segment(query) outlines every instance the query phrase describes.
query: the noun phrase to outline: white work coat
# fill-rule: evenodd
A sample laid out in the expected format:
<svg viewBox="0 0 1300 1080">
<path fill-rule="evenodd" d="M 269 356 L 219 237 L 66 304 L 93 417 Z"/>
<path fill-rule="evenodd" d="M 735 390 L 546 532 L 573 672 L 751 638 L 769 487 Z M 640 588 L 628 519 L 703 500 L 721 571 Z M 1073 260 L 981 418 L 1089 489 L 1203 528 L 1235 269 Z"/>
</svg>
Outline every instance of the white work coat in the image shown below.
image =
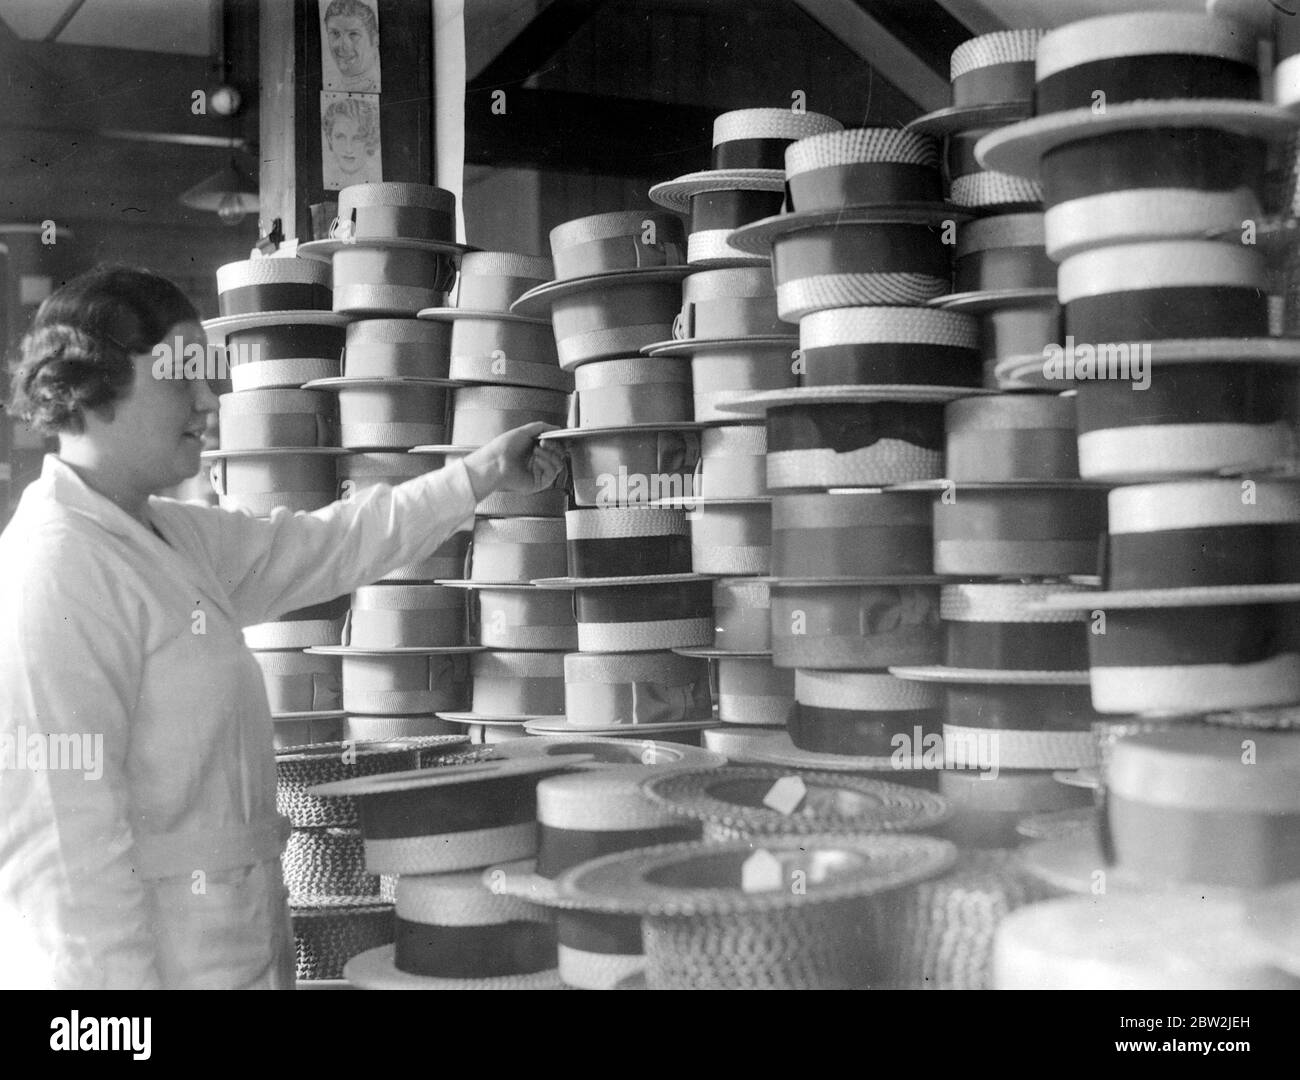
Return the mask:
<svg viewBox="0 0 1300 1080">
<path fill-rule="evenodd" d="M 293 988 L 294 948 L 279 860 L 288 824 L 276 811 L 272 724 L 261 671 L 242 639 L 241 628 L 344 595 L 432 552 L 453 532 L 471 523 L 475 500 L 464 465 L 459 463 L 394 487 L 380 485 L 310 514 L 279 511 L 267 518 L 154 497 L 148 512 L 164 540 L 86 485 L 72 468 L 50 455 L 0 540 L 0 987 L 103 988 Z"/>
</svg>

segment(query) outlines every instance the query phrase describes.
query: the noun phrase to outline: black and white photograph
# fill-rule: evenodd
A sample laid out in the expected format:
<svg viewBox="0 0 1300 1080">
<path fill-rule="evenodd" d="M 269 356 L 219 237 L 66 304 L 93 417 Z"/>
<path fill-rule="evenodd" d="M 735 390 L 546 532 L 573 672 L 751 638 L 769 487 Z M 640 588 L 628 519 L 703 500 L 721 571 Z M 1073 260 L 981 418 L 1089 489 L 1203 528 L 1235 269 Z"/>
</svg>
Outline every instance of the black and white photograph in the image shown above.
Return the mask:
<svg viewBox="0 0 1300 1080">
<path fill-rule="evenodd" d="M 1288 1038 L 1276 999 L 1225 992 L 1300 990 L 1300 6 L 1290 0 L 0 0 L 0 341 L 0 990 L 34 991 L 7 1030 L 41 1052 L 173 1062 L 206 1042 L 207 1012 L 127 990 L 295 990 L 307 1013 L 230 1006 L 243 1038 L 329 1054 L 333 1031 L 406 1032 L 406 1017 L 359 990 L 883 990 L 871 1027 L 958 1054 L 1002 1042 L 1087 1063 L 1195 1056 L 1238 1066 Z M 925 991 L 1088 991 L 1088 998 L 936 999 Z M 550 1060 L 555 1035 L 506 1039 Z"/>
</svg>

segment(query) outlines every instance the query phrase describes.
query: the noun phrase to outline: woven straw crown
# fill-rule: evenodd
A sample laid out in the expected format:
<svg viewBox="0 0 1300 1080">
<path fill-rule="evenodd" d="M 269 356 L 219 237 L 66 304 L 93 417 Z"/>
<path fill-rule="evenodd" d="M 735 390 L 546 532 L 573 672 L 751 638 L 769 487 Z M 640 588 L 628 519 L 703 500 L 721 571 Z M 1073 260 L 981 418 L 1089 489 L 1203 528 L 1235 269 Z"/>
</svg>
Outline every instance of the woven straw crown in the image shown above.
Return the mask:
<svg viewBox="0 0 1300 1080">
<path fill-rule="evenodd" d="M 1056 623 L 1085 621 L 1087 612 L 1081 610 L 1061 611 L 1035 608 L 1050 596 L 1061 593 L 1081 593 L 1089 591 L 1081 586 L 1069 585 L 1003 584 L 945 585 L 940 594 L 940 618 L 947 621 L 978 622 Z"/>
<path fill-rule="evenodd" d="M 574 540 L 638 537 L 642 536 L 687 535 L 689 531 L 685 511 L 648 508 L 603 508 L 566 511 L 565 519 L 567 539 Z"/>
<path fill-rule="evenodd" d="M 432 344 L 442 341 L 446 329 L 435 322 L 416 319 L 363 319 L 347 324 L 346 339 L 348 346 L 363 344 Z"/>
<path fill-rule="evenodd" d="M 537 785 L 538 822 L 556 828 L 607 831 L 663 828 L 681 823 L 675 815 L 650 801 L 642 791 L 641 784 L 654 771 L 643 766 L 628 765 L 609 767 L 577 774 L 548 777 Z"/>
<path fill-rule="evenodd" d="M 570 653 L 565 655 L 564 664 L 566 682 L 590 682 L 616 684 L 640 682 L 670 685 L 690 685 L 701 677 L 701 661 L 668 652 L 642 652 L 638 653 Z"/>
<path fill-rule="evenodd" d="M 911 681 L 884 674 L 843 671 L 795 670 L 795 698 L 800 704 L 834 709 L 917 710 L 939 708 L 943 703 L 942 689 L 934 684 Z"/>
<path fill-rule="evenodd" d="M 553 264 L 549 258 L 508 252 L 490 251 L 466 252 L 461 261 L 461 276 L 505 276 L 531 279 L 540 282 L 549 281 L 554 275 Z"/>
<path fill-rule="evenodd" d="M 934 139 L 917 132 L 891 128 L 865 128 L 833 132 L 800 140 L 787 148 L 785 156 L 787 175 L 835 166 L 865 163 L 911 164 L 938 168 L 940 160 L 938 145 Z"/>
<path fill-rule="evenodd" d="M 715 118 L 713 126 L 713 146 L 733 140 L 758 139 L 799 139 L 822 133 L 840 130 L 843 126 L 832 117 L 813 112 L 796 112 L 789 108 L 751 108 L 723 113 Z"/>
<path fill-rule="evenodd" d="M 239 287 L 272 284 L 306 284 L 319 285 L 329 288 L 331 284 L 331 268 L 329 263 L 318 259 L 278 257 L 263 257 L 221 265 L 217 270 L 217 287 L 219 294 Z"/>
<path fill-rule="evenodd" d="M 800 343 L 804 349 L 851 344 L 910 343 L 973 349 L 979 346 L 979 322 L 970 315 L 946 310 L 911 307 L 858 307 L 815 312 L 804 317 L 799 323 Z"/>
<path fill-rule="evenodd" d="M 339 191 L 338 208 L 340 219 L 349 216 L 353 208 L 376 206 L 412 206 L 454 212 L 455 206 L 455 195 L 450 191 L 429 185 L 386 182 L 352 185 Z"/>
<path fill-rule="evenodd" d="M 1044 33 L 1040 28 L 1001 31 L 978 36 L 959 45 L 953 52 L 950 59 L 950 79 L 954 80 L 975 69 L 1009 63 L 1032 62 L 1036 58 L 1038 43 Z"/>
</svg>

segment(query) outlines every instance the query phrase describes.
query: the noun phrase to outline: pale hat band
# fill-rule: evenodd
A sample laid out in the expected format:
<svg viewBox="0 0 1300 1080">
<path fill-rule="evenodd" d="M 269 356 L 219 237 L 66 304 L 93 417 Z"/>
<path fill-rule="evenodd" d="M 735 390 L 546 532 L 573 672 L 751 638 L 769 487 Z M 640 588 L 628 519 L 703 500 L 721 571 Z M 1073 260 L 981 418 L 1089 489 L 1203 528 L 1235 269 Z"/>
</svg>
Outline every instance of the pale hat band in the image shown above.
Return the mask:
<svg viewBox="0 0 1300 1080">
<path fill-rule="evenodd" d="M 1159 474 L 1173 477 L 1234 472 L 1266 471 L 1296 459 L 1296 437 L 1292 425 L 1280 420 L 1271 424 L 1171 424 L 1102 429 L 1079 433 L 1078 441 L 1079 472 L 1082 479 L 1101 480 L 1145 479 Z"/>
<path fill-rule="evenodd" d="M 729 243 L 732 230 L 728 229 L 719 230 L 698 230 L 690 233 L 687 242 L 687 261 L 692 264 L 718 262 L 723 260 L 747 263 L 757 266 L 767 266 L 770 260 L 767 256 L 748 253 L 734 247 Z"/>
<path fill-rule="evenodd" d="M 1300 701 L 1300 653 L 1285 653 L 1259 662 L 1235 665 L 1219 663 L 1211 664 L 1150 667 L 1092 667 L 1090 677 L 1093 706 L 1100 713 L 1182 712 L 1199 714 L 1211 711 L 1288 705 Z"/>
<path fill-rule="evenodd" d="M 400 738 L 439 735 L 461 732 L 459 728 L 431 715 L 397 716 L 369 716 L 353 715 L 347 717 L 345 723 L 345 737 L 352 740 L 369 741 L 382 741 Z"/>
<path fill-rule="evenodd" d="M 794 700 L 792 696 L 728 693 L 719 693 L 717 697 L 719 721 L 729 723 L 768 727 L 783 727 L 787 722 Z"/>
<path fill-rule="evenodd" d="M 1257 763 L 1243 766 L 1241 734 L 1230 730 L 1187 725 L 1120 738 L 1110 750 L 1107 783 L 1108 793 L 1151 806 L 1197 812 L 1215 810 L 1246 813 L 1293 814 L 1300 812 L 1300 746 L 1290 734 L 1261 732 L 1253 737 Z"/>
<path fill-rule="evenodd" d="M 484 624 L 479 631 L 479 644 L 495 649 L 518 650 L 576 649 L 578 645 L 577 627 L 573 622 L 562 625 L 498 626 L 489 622 Z"/>
<path fill-rule="evenodd" d="M 375 585 L 359 587 L 352 595 L 352 608 L 354 612 L 361 610 L 388 611 L 410 611 L 439 610 L 458 611 L 463 607 L 464 599 L 459 590 L 431 584 L 414 584 L 410 585 Z"/>
<path fill-rule="evenodd" d="M 1082 586 L 1061 584 L 1045 585 L 1023 584 L 986 584 L 943 586 L 940 594 L 940 618 L 947 621 L 974 622 L 1059 623 L 1086 620 L 1086 612 L 1079 610 L 1045 610 L 1038 607 L 1046 597 L 1062 593 L 1079 593 L 1088 591 Z"/>
<path fill-rule="evenodd" d="M 635 507 L 609 507 L 607 508 L 569 510 L 565 516 L 566 535 L 569 540 L 628 538 L 647 536 L 686 536 L 689 531 L 685 511 Z"/>
<path fill-rule="evenodd" d="M 1062 305 L 1083 298 L 1123 292 L 1185 287 L 1237 287 L 1267 291 L 1267 279 L 1263 257 L 1254 250 L 1239 244 L 1196 240 L 1175 240 L 1113 245 L 1092 250 L 1064 259 L 1058 270 L 1058 293 Z"/>
<path fill-rule="evenodd" d="M 503 356 L 455 354 L 451 357 L 448 374 L 449 379 L 461 382 L 479 382 L 536 387 L 542 389 L 566 392 L 572 391 L 572 375 L 559 369 L 557 362 L 541 362 L 525 361 Z"/>
<path fill-rule="evenodd" d="M 995 431 L 1049 430 L 1073 433 L 1076 428 L 1076 409 L 1072 399 L 1065 396 L 1000 394 L 962 399 L 949 403 L 945 409 L 945 427 L 948 434 L 977 434 Z"/>
<path fill-rule="evenodd" d="M 404 422 L 358 423 L 343 422 L 340 426 L 340 440 L 343 446 L 354 448 L 396 448 L 407 449 L 423 445 L 436 445 L 442 442 L 446 428 L 441 423 L 408 423 Z"/>
<path fill-rule="evenodd" d="M 395 904 L 397 917 L 407 921 L 440 926 L 487 926 L 519 921 L 540 923 L 548 920 L 545 912 L 519 898 L 494 891 L 484 884 L 480 872 L 403 875 L 397 881 Z"/>
<path fill-rule="evenodd" d="M 850 345 L 864 345 L 880 343 L 909 343 L 971 349 L 979 348 L 979 322 L 974 316 L 936 308 L 871 306 L 818 311 L 804 317 L 799 324 L 800 347 L 806 349 Z"/>
<path fill-rule="evenodd" d="M 773 528 L 778 531 L 790 529 L 802 531 L 835 527 L 886 527 L 929 526 L 932 518 L 930 499 L 917 493 L 843 492 L 781 495 L 775 499 L 773 509 Z"/>
<path fill-rule="evenodd" d="M 331 411 L 332 399 L 319 391 L 286 388 L 223 394 L 219 396 L 219 407 L 223 417 L 263 416 L 278 414 L 321 414 Z"/>
<path fill-rule="evenodd" d="M 551 414 L 564 412 L 565 398 L 562 392 L 534 388 L 503 385 L 482 385 L 455 388 L 454 404 L 457 410 L 508 410 L 521 411 L 534 410 Z"/>
<path fill-rule="evenodd" d="M 737 267 L 704 271 L 689 275 L 682 283 L 683 306 L 710 300 L 723 300 L 774 297 L 775 291 L 770 269 L 764 268 Z"/>
<path fill-rule="evenodd" d="M 345 673 L 343 689 L 343 707 L 346 712 L 378 716 L 424 714 L 448 710 L 458 707 L 464 696 L 461 686 L 457 684 L 435 690 L 424 689 L 383 691 L 362 689 L 349 684 Z"/>
<path fill-rule="evenodd" d="M 680 219 L 676 215 L 664 210 L 647 209 L 642 211 L 618 211 L 587 216 L 565 222 L 553 228 L 550 233 L 550 243 L 553 255 L 565 249 L 594 241 L 627 236 L 639 243 L 647 228 L 653 226 L 660 243 L 671 241 L 681 233 Z"/>
<path fill-rule="evenodd" d="M 1250 526 L 1300 522 L 1300 487 L 1287 483 L 1262 480 L 1253 483 L 1251 502 L 1244 501 L 1242 481 L 1234 479 L 1204 479 L 1116 488 L 1108 494 L 1109 530 L 1112 534 L 1146 533 L 1225 526 Z"/>
<path fill-rule="evenodd" d="M 980 251 L 1011 247 L 1043 247 L 1045 240 L 1044 213 L 1016 213 L 982 218 L 958 226 L 957 258 Z"/>
<path fill-rule="evenodd" d="M 946 767 L 968 768 L 971 764 L 992 759 L 999 769 L 1065 769 L 1089 767 L 1097 762 L 1091 733 L 1087 731 L 1045 731 L 988 729 L 945 724 L 943 728 L 944 758 Z"/>
<path fill-rule="evenodd" d="M 565 681 L 571 682 L 615 684 L 636 683 L 652 683 L 675 686 L 693 685 L 701 675 L 701 661 L 666 652 L 641 656 L 612 655 L 608 656 L 583 652 L 565 654 Z"/>
<path fill-rule="evenodd" d="M 245 627 L 243 631 L 245 644 L 252 650 L 301 649 L 326 645 L 338 645 L 341 640 L 344 618 L 333 619 L 296 620 L 272 622 Z"/>
<path fill-rule="evenodd" d="M 706 462 L 711 458 L 765 454 L 767 447 L 765 425 L 737 425 L 733 424 L 705 429 L 701 434 L 701 453 Z"/>
<path fill-rule="evenodd" d="M 598 361 L 580 366 L 574 373 L 574 390 L 580 392 L 622 386 L 638 388 L 661 383 L 690 383 L 690 362 L 683 359 L 655 357 L 628 357 Z"/>
<path fill-rule="evenodd" d="M 477 544 L 563 544 L 566 537 L 564 522 L 556 518 L 542 517 L 508 517 L 504 518 L 482 518 L 475 521 L 473 529 L 473 540 Z"/>
<path fill-rule="evenodd" d="M 687 618 L 639 623 L 578 623 L 578 650 L 586 652 L 642 652 L 684 647 L 709 645 L 713 639 L 712 619 L 708 618 Z"/>
<path fill-rule="evenodd" d="M 352 185 L 341 189 L 338 196 L 338 210 L 340 218 L 346 217 L 353 207 L 392 206 L 413 206 L 451 212 L 455 209 L 455 195 L 448 190 L 429 185 L 391 182 L 376 182 Z"/>
<path fill-rule="evenodd" d="M 231 389 L 237 393 L 266 389 L 299 387 L 313 380 L 338 377 L 340 373 L 340 360 L 336 358 L 290 358 L 249 362 L 235 365 L 230 369 Z"/>
<path fill-rule="evenodd" d="M 800 668 L 795 670 L 794 697 L 800 704 L 828 709 L 921 710 L 941 707 L 943 703 L 942 689 L 938 685 L 902 679 L 888 674 L 859 672 L 812 670 Z"/>
<path fill-rule="evenodd" d="M 331 282 L 330 265 L 322 260 L 305 258 L 271 257 L 261 257 L 224 264 L 217 269 L 217 292 L 226 292 L 233 289 L 251 286 L 277 284 L 304 284 L 319 285 L 329 289 Z"/>
<path fill-rule="evenodd" d="M 952 53 L 950 59 L 950 80 L 954 80 L 976 69 L 1010 63 L 1033 62 L 1036 57 L 1038 43 L 1045 32 L 1040 29 L 1021 29 L 1000 31 L 978 36 L 962 43 Z"/>
<path fill-rule="evenodd" d="M 1280 60 L 1275 67 L 1273 72 L 1274 98 L 1276 104 L 1286 107 L 1292 107 L 1300 102 L 1300 53 Z"/>
<path fill-rule="evenodd" d="M 888 272 L 884 273 L 854 273 L 819 275 L 797 279 L 779 285 L 777 289 L 778 314 L 785 321 L 798 322 L 807 315 L 827 309 L 866 306 L 919 306 L 948 292 L 951 286 L 948 280 L 926 274 Z"/>
<path fill-rule="evenodd" d="M 825 133 L 800 140 L 787 148 L 785 156 L 787 177 L 819 169 L 845 165 L 870 163 L 909 164 L 938 168 L 940 160 L 937 142 L 932 137 L 900 128 L 860 128 Z"/>
<path fill-rule="evenodd" d="M 1045 209 L 1044 232 L 1047 255 L 1058 261 L 1076 253 L 1137 238 L 1194 239 L 1222 229 L 1239 235 L 1244 221 L 1259 221 L 1264 214 L 1256 193 L 1245 187 L 1223 193 L 1175 187 L 1114 191 L 1073 199 Z"/>
<path fill-rule="evenodd" d="M 531 857 L 536 853 L 536 823 L 531 821 L 512 825 L 439 835 L 365 840 L 366 867 L 371 873 L 407 875 L 441 874 L 455 871 L 489 867 L 497 863 L 514 861 Z"/>
<path fill-rule="evenodd" d="M 473 654 L 471 661 L 471 670 L 475 678 L 563 678 L 565 673 L 564 654 L 560 652 L 522 652 L 498 651 Z"/>
<path fill-rule="evenodd" d="M 751 108 L 726 112 L 718 115 L 713 122 L 712 142 L 715 147 L 724 142 L 753 139 L 784 139 L 795 140 L 842 129 L 840 122 L 831 117 L 815 112 L 797 112 L 790 108 Z"/>
<path fill-rule="evenodd" d="M 340 666 L 338 657 L 310 655 L 297 650 L 253 650 L 255 659 L 265 676 L 274 677 L 337 672 Z"/>
<path fill-rule="evenodd" d="M 446 327 L 438 323 L 412 318 L 369 318 L 349 322 L 346 332 L 346 344 L 349 349 L 361 345 L 404 345 L 425 348 L 443 343 L 447 335 Z"/>
<path fill-rule="evenodd" d="M 737 575 L 752 574 L 757 575 L 770 573 L 771 567 L 771 545 L 744 545 L 715 543 L 706 535 L 692 542 L 692 567 L 696 573 L 715 575 L 720 574 Z"/>
<path fill-rule="evenodd" d="M 446 293 L 436 287 L 408 286 L 393 284 L 337 283 L 333 295 L 333 310 L 337 312 L 368 311 L 403 312 L 413 315 L 424 308 L 442 306 Z"/>
<path fill-rule="evenodd" d="M 1257 58 L 1255 40 L 1235 23 L 1195 13 L 1147 12 L 1102 16 L 1070 23 L 1044 35 L 1038 44 L 1036 59 L 1036 77 L 1039 82 L 1052 75 L 1091 62 L 1161 54 L 1182 54 L 1234 60 L 1255 67 Z"/>
<path fill-rule="evenodd" d="M 537 815 L 539 823 L 552 828 L 601 832 L 657 829 L 679 825 L 681 821 L 674 813 L 648 798 L 641 790 L 641 784 L 648 774 L 643 765 L 615 766 L 568 775 L 546 777 L 537 784 Z"/>
<path fill-rule="evenodd" d="M 492 251 L 466 252 L 461 261 L 461 277 L 486 276 L 501 276 L 531 279 L 540 283 L 550 280 L 554 275 L 553 263 L 549 258 L 508 252 Z"/>
<path fill-rule="evenodd" d="M 948 197 L 958 206 L 980 208 L 1015 205 L 1038 204 L 1043 201 L 1043 190 L 1039 183 L 1009 174 L 993 171 L 982 171 L 952 178 Z"/>
<path fill-rule="evenodd" d="M 610 358 L 637 352 L 643 347 L 669 338 L 672 332 L 672 317 L 668 317 L 662 322 L 613 327 L 557 336 L 557 351 L 561 368 L 572 372 L 583 362 L 595 359 Z"/>
<path fill-rule="evenodd" d="M 833 486 L 878 486 L 939 478 L 943 475 L 944 455 L 941 450 L 931 450 L 896 439 L 883 439 L 871 446 L 844 453 L 826 449 L 769 452 L 767 456 L 768 488 L 821 488 Z"/>
<path fill-rule="evenodd" d="M 558 969 L 560 977 L 567 986 L 582 990 L 614 990 L 625 980 L 644 971 L 646 958 L 640 953 L 631 955 L 591 952 L 560 944 L 558 948 Z"/>
<path fill-rule="evenodd" d="M 738 579 L 724 579 L 713 582 L 714 608 L 770 609 L 770 585 L 765 581 L 753 581 L 743 578 Z"/>
</svg>

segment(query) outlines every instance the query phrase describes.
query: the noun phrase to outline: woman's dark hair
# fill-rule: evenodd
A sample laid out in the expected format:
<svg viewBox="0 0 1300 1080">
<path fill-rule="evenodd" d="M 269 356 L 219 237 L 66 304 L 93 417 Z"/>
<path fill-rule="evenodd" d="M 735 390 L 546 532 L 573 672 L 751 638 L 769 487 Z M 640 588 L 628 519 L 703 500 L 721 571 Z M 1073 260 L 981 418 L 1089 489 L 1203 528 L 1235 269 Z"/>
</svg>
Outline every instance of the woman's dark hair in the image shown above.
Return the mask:
<svg viewBox="0 0 1300 1080">
<path fill-rule="evenodd" d="M 135 376 L 131 354 L 148 353 L 178 323 L 199 320 L 194 306 L 174 283 L 151 271 L 125 266 L 102 266 L 76 278 L 52 293 L 41 305 L 12 365 L 8 410 L 42 433 L 83 432 L 85 411 L 107 409 L 127 395 Z"/>
</svg>

